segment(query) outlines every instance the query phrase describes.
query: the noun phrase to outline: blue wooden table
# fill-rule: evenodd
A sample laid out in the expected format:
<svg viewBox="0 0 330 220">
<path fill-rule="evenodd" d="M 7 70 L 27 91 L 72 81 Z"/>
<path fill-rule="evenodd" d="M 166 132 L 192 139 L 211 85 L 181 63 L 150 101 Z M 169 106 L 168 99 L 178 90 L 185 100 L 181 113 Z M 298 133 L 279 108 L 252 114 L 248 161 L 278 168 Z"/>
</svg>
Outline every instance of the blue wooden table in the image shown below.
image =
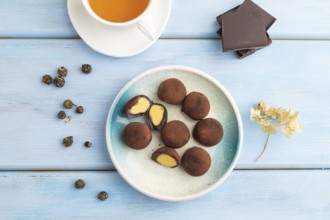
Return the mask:
<svg viewBox="0 0 330 220">
<path fill-rule="evenodd" d="M 233 53 L 221 53 L 220 40 L 215 33 L 218 27 L 214 19 L 217 15 L 241 3 L 241 0 L 174 0 L 170 21 L 160 40 L 146 52 L 131 58 L 112 58 L 96 53 L 81 41 L 73 28 L 68 17 L 65 0 L 0 0 L 0 184 L 0 219 L 158 219 L 330 219 L 330 114 L 329 96 L 330 92 L 330 0 L 256 0 L 255 2 L 275 16 L 278 20 L 269 32 L 274 41 L 272 45 L 243 60 L 237 59 Z M 218 80 L 230 91 L 237 103 L 242 115 L 244 126 L 244 141 L 242 153 L 234 171 L 223 185 L 200 199 L 181 203 L 162 202 L 147 197 L 133 189 L 119 176 L 110 160 L 105 143 L 104 130 L 107 113 L 115 96 L 126 82 L 138 74 L 150 68 L 169 64 L 186 65 L 203 70 Z M 249 109 L 261 99 L 276 106 L 287 106 L 301 113 L 300 121 L 304 124 L 303 132 L 289 140 L 282 135 L 273 136 L 266 152 L 259 162 L 254 161 L 263 148 L 266 137 L 249 118 Z M 69 98 L 85 106 L 86 112 L 67 124 L 55 118 L 63 100 Z M 56 68 L 62 64 L 71 71 L 64 89 L 48 87 L 41 83 L 41 76 L 46 73 L 55 74 Z M 61 145 L 61 139 L 69 134 L 73 135 L 77 144 L 89 140 L 94 143 L 90 149 L 77 145 L 68 149 Z M 79 70 L 82 63 L 92 63 L 94 70 L 92 75 L 82 75 Z M 76 190 L 73 185 L 77 178 L 85 179 L 87 183 L 85 190 Z M 102 190 L 108 191 L 110 198 L 104 202 L 97 200 L 97 193 Z"/>
</svg>

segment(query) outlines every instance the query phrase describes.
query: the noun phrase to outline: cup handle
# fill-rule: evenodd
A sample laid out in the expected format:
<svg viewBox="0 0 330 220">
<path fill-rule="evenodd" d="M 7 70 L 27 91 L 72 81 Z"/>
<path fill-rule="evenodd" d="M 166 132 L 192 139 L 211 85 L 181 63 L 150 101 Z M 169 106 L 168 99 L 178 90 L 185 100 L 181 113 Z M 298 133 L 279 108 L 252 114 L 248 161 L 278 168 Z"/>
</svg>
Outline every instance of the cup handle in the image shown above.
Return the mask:
<svg viewBox="0 0 330 220">
<path fill-rule="evenodd" d="M 152 41 L 153 41 L 157 38 L 158 34 L 155 29 L 150 23 L 147 19 L 144 19 L 138 23 L 138 26 L 137 26 L 140 31 L 147 37 Z"/>
</svg>

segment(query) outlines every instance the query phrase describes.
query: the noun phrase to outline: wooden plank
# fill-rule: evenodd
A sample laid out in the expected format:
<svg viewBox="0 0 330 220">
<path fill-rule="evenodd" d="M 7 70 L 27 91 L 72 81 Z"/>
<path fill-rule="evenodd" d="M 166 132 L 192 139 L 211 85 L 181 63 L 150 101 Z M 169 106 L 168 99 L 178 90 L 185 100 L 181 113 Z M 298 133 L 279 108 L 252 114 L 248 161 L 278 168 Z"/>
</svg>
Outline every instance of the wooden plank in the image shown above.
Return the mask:
<svg viewBox="0 0 330 220">
<path fill-rule="evenodd" d="M 113 169 L 107 152 L 104 134 L 107 113 L 116 94 L 134 76 L 144 71 L 157 66 L 174 64 L 191 66 L 203 70 L 221 82 L 232 94 L 237 103 L 242 115 L 244 127 L 244 146 L 237 168 L 243 169 L 260 168 L 330 168 L 330 139 L 328 133 L 330 129 L 330 105 L 327 100 L 330 93 L 330 78 L 328 74 L 330 66 L 327 56 L 330 46 L 330 41 L 276 41 L 270 46 L 243 60 L 237 59 L 233 53 L 220 53 L 220 42 L 216 40 L 160 40 L 149 50 L 138 56 L 122 59 L 107 57 L 93 51 L 80 40 L 0 40 L 0 144 L 1 148 L 0 161 L 0 169 Z M 257 125 L 249 120 L 249 109 L 261 99 L 276 106 L 287 106 L 295 110 L 300 110 L 303 133 L 288 140 L 281 134 L 271 137 L 268 150 L 258 164 L 253 161 L 262 150 L 266 137 Z M 56 68 L 61 65 L 66 66 L 69 70 L 66 85 L 63 89 L 41 84 L 41 76 L 46 73 L 55 74 Z M 66 124 L 55 116 L 62 108 L 62 102 L 68 97 L 76 103 L 85 107 L 85 112 L 82 116 L 68 110 L 73 117 L 72 123 Z M 86 76 L 79 71 L 81 63 L 91 63 L 94 69 L 92 74 Z M 62 146 L 61 139 L 69 135 L 74 135 L 74 145 L 68 149 Z M 87 140 L 92 141 L 94 145 L 89 149 L 84 148 L 83 143 Z"/>
<path fill-rule="evenodd" d="M 128 219 L 143 219 L 156 218 L 160 220 L 167 219 L 252 219 L 260 220 L 267 219 L 289 220 L 294 219 L 328 219 L 330 215 L 329 205 L 330 201 L 329 195 L 330 191 L 328 185 L 330 178 L 329 170 L 317 171 L 236 171 L 216 190 L 196 200 L 179 203 L 162 202 L 149 198 L 138 192 L 122 180 L 116 172 L 0 172 L 0 200 L 1 204 L 0 209 L 2 219 L 103 219 L 107 218 L 116 219 L 123 218 Z M 80 178 L 86 180 L 86 188 L 79 190 L 74 188 L 74 182 Z M 108 192 L 110 198 L 104 202 L 97 200 L 97 194 L 103 190 Z"/>
<path fill-rule="evenodd" d="M 22 0 L 0 0 L 0 37 L 78 37 L 69 20 L 66 8 L 66 0 L 49 0 L 45 1 L 41 0 L 26 1 Z M 278 20 L 269 32 L 272 38 L 309 39 L 330 39 L 330 5 L 330 1 L 324 0 L 311 1 L 307 0 L 272 0 L 268 1 L 256 0 L 254 1 L 275 16 Z M 226 0 L 204 0 L 201 4 L 201 0 L 183 0 L 177 1 L 173 0 L 173 9 L 169 24 L 163 36 L 165 38 L 213 38 L 218 36 L 215 33 L 218 27 L 215 21 L 216 16 L 241 3 L 243 0 L 224 1 Z"/>
</svg>

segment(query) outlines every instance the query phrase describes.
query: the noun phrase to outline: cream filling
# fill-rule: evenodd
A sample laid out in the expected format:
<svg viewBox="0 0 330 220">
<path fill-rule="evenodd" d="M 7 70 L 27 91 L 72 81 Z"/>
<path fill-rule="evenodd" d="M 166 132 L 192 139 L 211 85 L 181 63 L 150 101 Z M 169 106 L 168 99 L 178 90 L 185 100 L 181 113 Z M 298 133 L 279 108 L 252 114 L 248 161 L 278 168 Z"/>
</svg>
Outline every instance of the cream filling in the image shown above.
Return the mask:
<svg viewBox="0 0 330 220">
<path fill-rule="evenodd" d="M 158 105 L 154 105 L 150 108 L 149 112 L 152 122 L 155 126 L 157 126 L 162 122 L 164 114 L 164 108 L 162 106 Z"/>
<path fill-rule="evenodd" d="M 167 167 L 173 167 L 177 166 L 177 161 L 172 157 L 166 154 L 162 154 L 158 156 L 156 160 L 157 160 L 157 162 Z"/>
<path fill-rule="evenodd" d="M 150 105 L 150 101 L 147 99 L 143 97 L 142 97 L 138 99 L 137 103 L 133 106 L 131 107 L 130 112 L 132 114 L 136 114 L 145 113 L 148 109 Z"/>
</svg>

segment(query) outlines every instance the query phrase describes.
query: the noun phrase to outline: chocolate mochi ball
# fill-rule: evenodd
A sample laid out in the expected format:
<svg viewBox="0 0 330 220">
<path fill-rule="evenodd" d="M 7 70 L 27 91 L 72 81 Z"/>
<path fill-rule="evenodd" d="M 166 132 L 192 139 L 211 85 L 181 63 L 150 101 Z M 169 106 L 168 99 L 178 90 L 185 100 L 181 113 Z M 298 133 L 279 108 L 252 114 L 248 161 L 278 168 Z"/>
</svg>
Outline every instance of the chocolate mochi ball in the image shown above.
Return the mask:
<svg viewBox="0 0 330 220">
<path fill-rule="evenodd" d="M 161 132 L 161 139 L 165 146 L 170 147 L 176 149 L 176 148 L 180 148 L 187 144 L 190 138 L 190 133 L 188 127 L 182 122 L 178 120 L 168 122 L 162 129 Z"/>
<path fill-rule="evenodd" d="M 152 134 L 150 129 L 145 123 L 137 122 L 132 122 L 125 127 L 123 134 L 123 138 L 126 144 L 130 147 L 137 150 L 143 149 L 148 146 L 152 139 Z"/>
<path fill-rule="evenodd" d="M 169 104 L 176 105 L 181 104 L 184 99 L 186 95 L 186 89 L 183 83 L 179 80 L 175 78 L 171 78 L 162 82 L 159 86 L 157 93 L 159 99 Z"/>
<path fill-rule="evenodd" d="M 131 118 L 143 115 L 144 114 L 148 111 L 150 107 L 152 102 L 151 101 L 147 96 L 143 95 L 139 95 L 132 98 L 125 104 L 124 111 L 126 115 L 130 118 Z"/>
<path fill-rule="evenodd" d="M 205 146 L 209 147 L 213 146 L 217 144 L 222 140 L 224 133 L 223 128 L 220 122 L 217 120 L 213 118 L 207 118 L 199 121 L 195 126 L 193 131 L 193 135 L 196 140 L 201 144 Z"/>
<path fill-rule="evenodd" d="M 151 159 L 156 162 L 166 167 L 174 168 L 180 165 L 180 163 L 181 163 L 179 154 L 177 153 L 175 149 L 167 147 L 162 147 L 158 149 L 152 154 L 152 155 Z"/>
<path fill-rule="evenodd" d="M 197 177 L 200 176 L 204 175 L 209 169 L 211 165 L 211 158 L 207 151 L 199 147 L 193 147 L 191 148 L 190 148 L 184 153 L 182 157 L 181 164 L 183 168 L 189 175 Z"/>
<path fill-rule="evenodd" d="M 196 120 L 200 120 L 206 117 L 208 114 L 210 110 L 210 104 L 208 98 L 203 94 L 199 92 L 190 92 L 185 98 L 182 105 L 182 111 L 188 116 L 192 119 Z"/>
</svg>

